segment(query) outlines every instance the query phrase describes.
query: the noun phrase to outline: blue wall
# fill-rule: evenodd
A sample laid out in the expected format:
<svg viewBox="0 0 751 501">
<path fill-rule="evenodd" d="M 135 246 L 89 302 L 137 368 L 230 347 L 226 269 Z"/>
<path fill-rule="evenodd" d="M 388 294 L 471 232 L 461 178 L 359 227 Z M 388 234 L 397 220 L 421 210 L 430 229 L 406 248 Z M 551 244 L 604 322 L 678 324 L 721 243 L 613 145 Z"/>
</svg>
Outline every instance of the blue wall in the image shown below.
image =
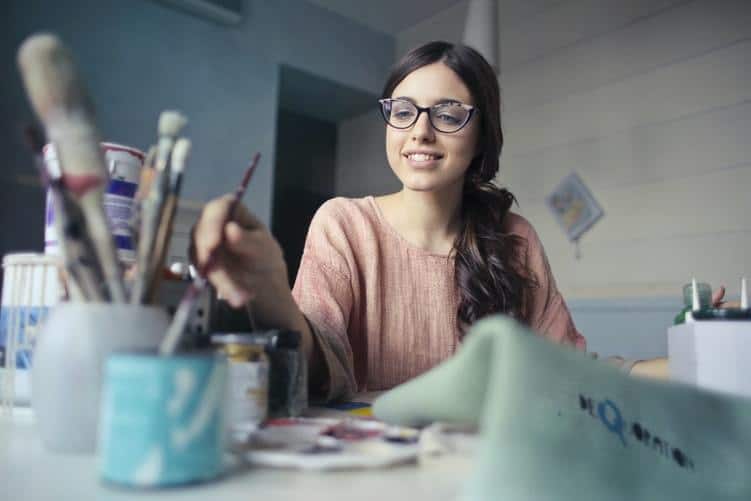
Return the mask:
<svg viewBox="0 0 751 501">
<path fill-rule="evenodd" d="M 246 19 L 236 27 L 217 25 L 148 0 L 3 0 L 0 10 L 0 110 L 0 149 L 3 161 L 0 176 L 4 192 L 0 198 L 0 254 L 21 249 L 41 250 L 42 240 L 42 194 L 37 188 L 15 184 L 18 174 L 33 174 L 18 131 L 33 117 L 24 94 L 15 62 L 15 53 L 22 40 L 32 32 L 46 30 L 55 32 L 72 48 L 96 104 L 100 128 L 105 139 L 143 148 L 155 141 L 158 113 L 165 108 L 183 109 L 191 121 L 186 133 L 193 140 L 194 148 L 183 192 L 188 199 L 203 201 L 233 189 L 252 154 L 260 150 L 263 160 L 244 201 L 268 224 L 271 213 L 280 64 L 284 64 L 365 92 L 378 93 L 394 56 L 394 39 L 300 0 L 247 1 Z M 22 222 L 18 216 L 22 208 L 30 214 Z"/>
<path fill-rule="evenodd" d="M 597 353 L 602 357 L 617 355 L 628 358 L 641 359 L 667 356 L 667 330 L 672 324 L 675 317 L 683 307 L 681 298 L 656 297 L 650 298 L 575 299 L 567 302 L 577 328 L 586 337 L 588 351 Z"/>
</svg>

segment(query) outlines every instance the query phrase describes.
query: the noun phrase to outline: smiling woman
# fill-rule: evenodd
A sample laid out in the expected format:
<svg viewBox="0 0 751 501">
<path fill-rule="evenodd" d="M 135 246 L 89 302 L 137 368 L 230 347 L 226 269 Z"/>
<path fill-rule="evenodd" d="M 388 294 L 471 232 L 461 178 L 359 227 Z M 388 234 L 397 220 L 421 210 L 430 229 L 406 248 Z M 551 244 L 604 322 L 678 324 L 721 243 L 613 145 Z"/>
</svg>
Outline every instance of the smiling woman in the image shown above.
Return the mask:
<svg viewBox="0 0 751 501">
<path fill-rule="evenodd" d="M 238 308 L 252 303 L 256 320 L 266 327 L 284 327 L 302 332 L 314 392 L 328 399 L 345 398 L 358 391 L 385 390 L 421 374 L 453 355 L 471 323 L 489 314 L 505 312 L 553 342 L 584 349 L 584 338 L 578 333 L 553 278 L 543 247 L 534 229 L 524 218 L 510 211 L 514 195 L 494 184 L 503 142 L 500 117 L 500 97 L 496 74 L 479 53 L 469 47 L 434 41 L 411 51 L 394 67 L 386 82 L 380 104 L 386 127 L 386 152 L 389 165 L 403 186 L 400 191 L 388 195 L 358 199 L 335 198 L 322 205 L 311 222 L 297 278 L 291 292 L 286 280 L 286 265 L 277 241 L 248 211 L 239 211 L 236 220 L 223 227 L 220 222 L 228 209 L 227 197 L 208 204 L 195 230 L 197 259 L 203 262 L 225 233 L 227 249 L 209 276 L 221 295 Z"/>
</svg>

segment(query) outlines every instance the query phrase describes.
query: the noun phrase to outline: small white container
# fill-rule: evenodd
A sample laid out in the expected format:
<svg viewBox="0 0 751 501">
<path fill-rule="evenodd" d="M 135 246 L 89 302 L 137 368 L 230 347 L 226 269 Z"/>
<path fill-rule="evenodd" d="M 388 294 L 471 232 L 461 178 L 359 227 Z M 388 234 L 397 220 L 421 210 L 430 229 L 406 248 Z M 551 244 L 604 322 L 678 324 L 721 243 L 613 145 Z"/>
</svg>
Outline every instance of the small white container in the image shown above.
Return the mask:
<svg viewBox="0 0 751 501">
<path fill-rule="evenodd" d="M 668 329 L 668 365 L 671 379 L 709 389 L 742 396 L 751 397 L 751 322 L 739 320 L 701 320 L 673 326 Z"/>
<path fill-rule="evenodd" d="M 32 404 L 38 429 L 45 447 L 54 452 L 94 453 L 96 447 L 104 363 L 112 352 L 122 350 L 157 350 L 170 321 L 162 307 L 106 303 L 62 303 L 55 307 L 41 332 L 36 348 L 32 374 L 33 391 Z"/>
<path fill-rule="evenodd" d="M 59 275 L 59 258 L 38 253 L 14 253 L 5 255 L 2 262 L 4 274 L 0 315 L 0 392 L 5 406 L 29 403 L 31 394 L 30 371 L 37 334 L 48 315 L 50 308 L 59 302 L 63 290 Z"/>
<path fill-rule="evenodd" d="M 130 264 L 135 261 L 135 251 L 132 231 L 130 224 L 133 215 L 134 203 L 144 159 L 144 153 L 137 149 L 113 143 L 101 143 L 110 177 L 110 181 L 104 195 L 104 206 L 108 219 L 119 259 L 124 263 Z M 48 190 L 46 202 L 45 227 L 45 253 L 59 256 L 60 250 L 54 220 L 54 205 L 52 201 L 51 191 Z M 49 144 L 44 147 L 44 159 L 51 176 L 56 177 L 61 173 L 60 165 L 53 145 Z"/>
</svg>

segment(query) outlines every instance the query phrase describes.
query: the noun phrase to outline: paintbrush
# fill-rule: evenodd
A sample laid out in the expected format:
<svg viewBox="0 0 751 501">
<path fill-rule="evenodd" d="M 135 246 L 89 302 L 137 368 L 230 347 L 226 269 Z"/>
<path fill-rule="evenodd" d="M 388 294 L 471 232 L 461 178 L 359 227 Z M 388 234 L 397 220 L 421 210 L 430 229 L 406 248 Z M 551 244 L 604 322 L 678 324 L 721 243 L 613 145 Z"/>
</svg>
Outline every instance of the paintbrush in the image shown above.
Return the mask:
<svg viewBox="0 0 751 501">
<path fill-rule="evenodd" d="M 139 176 L 138 188 L 134 196 L 134 202 L 133 211 L 130 223 L 130 227 L 136 247 L 140 237 L 141 216 L 142 204 L 148 193 L 155 174 L 154 164 L 156 155 L 156 146 L 151 146 L 147 153 L 142 167 Z"/>
<path fill-rule="evenodd" d="M 168 168 L 170 155 L 176 138 L 188 121 L 180 112 L 167 110 L 160 114 L 158 128 L 159 137 L 155 162 L 155 176 L 151 184 L 149 194 L 142 204 L 141 217 L 141 227 L 139 234 L 136 274 L 130 299 L 131 304 L 140 304 L 145 301 L 154 268 L 153 252 L 164 203 L 168 194 L 170 174 Z"/>
<path fill-rule="evenodd" d="M 162 272 L 169 247 L 173 225 L 180 193 L 185 166 L 191 147 L 191 141 L 185 138 L 181 138 L 176 141 L 171 155 L 170 182 L 168 193 L 163 207 L 161 219 L 156 236 L 153 254 L 153 263 L 154 269 L 150 271 L 151 280 L 148 286 L 147 298 L 150 303 L 156 299 L 156 293 L 162 277 Z"/>
<path fill-rule="evenodd" d="M 95 251 L 93 256 L 84 256 L 102 270 L 111 299 L 116 302 L 125 302 L 126 298 L 121 272 L 108 222 L 103 205 L 103 194 L 108 178 L 108 173 L 100 146 L 101 141 L 94 120 L 94 108 L 75 67 L 70 53 L 56 36 L 48 34 L 40 34 L 29 37 L 18 50 L 18 63 L 28 97 L 37 115 L 44 124 L 48 137 L 55 146 L 63 173 L 65 190 L 79 208 L 85 222 L 85 228 L 78 228 L 89 235 Z"/>
<path fill-rule="evenodd" d="M 160 354 L 165 356 L 174 353 L 187 326 L 191 314 L 196 302 L 207 283 L 208 272 L 213 268 L 219 250 L 224 243 L 224 229 L 228 223 L 234 219 L 236 210 L 249 184 L 260 158 L 260 154 L 256 153 L 250 165 L 246 170 L 243 179 L 235 191 L 229 208 L 221 226 L 221 241 L 211 252 L 183 296 L 165 336 L 159 347 Z"/>
<path fill-rule="evenodd" d="M 25 141 L 33 154 L 34 164 L 43 186 L 51 190 L 54 209 L 54 221 L 66 273 L 66 286 L 72 299 L 80 301 L 105 301 L 107 293 L 104 278 L 98 266 L 90 261 L 95 251 L 86 231 L 84 218 L 80 208 L 65 189 L 64 178 L 51 178 L 43 158 L 44 137 L 35 127 L 29 126 L 24 129 Z"/>
</svg>

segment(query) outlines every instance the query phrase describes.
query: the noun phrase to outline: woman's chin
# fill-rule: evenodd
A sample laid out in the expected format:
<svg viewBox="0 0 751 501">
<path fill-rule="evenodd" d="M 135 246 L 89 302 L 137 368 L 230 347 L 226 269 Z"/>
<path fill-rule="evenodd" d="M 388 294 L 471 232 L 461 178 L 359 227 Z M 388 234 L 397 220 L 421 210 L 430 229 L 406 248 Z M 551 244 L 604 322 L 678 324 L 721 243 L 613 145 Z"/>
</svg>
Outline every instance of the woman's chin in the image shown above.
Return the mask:
<svg viewBox="0 0 751 501">
<path fill-rule="evenodd" d="M 401 177 L 402 183 L 405 189 L 418 192 L 423 192 L 442 191 L 448 188 L 458 181 L 454 178 L 449 179 L 434 172 L 429 175 L 425 175 L 428 173 L 419 173 L 416 175 L 410 175 Z"/>
</svg>

